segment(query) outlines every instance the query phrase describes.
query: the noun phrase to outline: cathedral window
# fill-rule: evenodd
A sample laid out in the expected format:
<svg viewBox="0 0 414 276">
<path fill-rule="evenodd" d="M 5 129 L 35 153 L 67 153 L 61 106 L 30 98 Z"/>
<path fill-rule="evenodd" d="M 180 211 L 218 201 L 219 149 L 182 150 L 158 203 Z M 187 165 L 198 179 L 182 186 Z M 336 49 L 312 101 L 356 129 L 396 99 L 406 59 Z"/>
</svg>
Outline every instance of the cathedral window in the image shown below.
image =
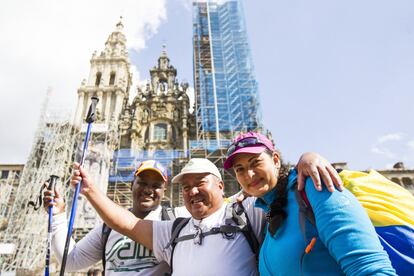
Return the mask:
<svg viewBox="0 0 414 276">
<path fill-rule="evenodd" d="M 95 86 L 99 86 L 100 82 L 101 82 L 102 73 L 101 72 L 97 72 L 96 77 Z"/>
<path fill-rule="evenodd" d="M 395 182 L 393 183 L 401 184 L 400 179 L 395 177 L 390 179 L 392 180 L 391 181 Z"/>
<path fill-rule="evenodd" d="M 146 143 L 149 142 L 149 128 L 147 128 L 145 132 L 145 136 L 144 140 Z"/>
<path fill-rule="evenodd" d="M 163 140 L 167 140 L 167 125 L 165 124 L 156 124 L 154 127 L 153 140 L 158 141 Z"/>
<path fill-rule="evenodd" d="M 9 174 L 9 171 L 1 171 L 1 179 L 7 179 Z"/>
<path fill-rule="evenodd" d="M 402 184 L 403 182 L 404 186 L 409 186 L 413 184 L 411 179 L 408 177 L 403 177 L 402 180 Z"/>
<path fill-rule="evenodd" d="M 114 85 L 115 81 L 115 76 L 116 76 L 115 72 L 111 72 L 110 77 L 109 85 Z"/>
</svg>

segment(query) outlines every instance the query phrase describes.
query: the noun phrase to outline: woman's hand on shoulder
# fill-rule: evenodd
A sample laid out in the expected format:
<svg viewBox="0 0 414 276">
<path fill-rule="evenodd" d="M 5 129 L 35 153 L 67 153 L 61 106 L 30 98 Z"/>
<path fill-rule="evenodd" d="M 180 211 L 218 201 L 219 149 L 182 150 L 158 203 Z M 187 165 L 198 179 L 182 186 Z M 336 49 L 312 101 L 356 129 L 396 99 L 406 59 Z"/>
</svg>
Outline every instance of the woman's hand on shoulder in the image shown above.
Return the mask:
<svg viewBox="0 0 414 276">
<path fill-rule="evenodd" d="M 296 167 L 298 174 L 297 180 L 298 182 L 298 190 L 303 190 L 305 186 L 305 181 L 307 177 L 311 177 L 315 186 L 318 191 L 322 191 L 322 181 L 330 192 L 332 192 L 335 190 L 334 185 L 341 191 L 343 190 L 343 184 L 337 172 L 329 162 L 324 158 L 317 153 L 311 152 L 305 152 L 300 158 Z"/>
</svg>

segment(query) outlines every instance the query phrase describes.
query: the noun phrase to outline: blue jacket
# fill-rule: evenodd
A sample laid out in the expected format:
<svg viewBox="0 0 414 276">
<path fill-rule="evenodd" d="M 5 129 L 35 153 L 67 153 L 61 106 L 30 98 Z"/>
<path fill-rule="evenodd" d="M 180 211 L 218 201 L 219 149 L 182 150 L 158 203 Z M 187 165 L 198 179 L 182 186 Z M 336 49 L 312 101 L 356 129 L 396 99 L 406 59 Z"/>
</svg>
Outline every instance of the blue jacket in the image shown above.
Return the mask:
<svg viewBox="0 0 414 276">
<path fill-rule="evenodd" d="M 285 209 L 288 216 L 273 237 L 267 230 L 260 252 L 259 261 L 260 275 L 301 275 L 301 269 L 304 275 L 338 275 L 342 274 L 353 275 L 396 275 L 387 254 L 382 247 L 372 224 L 367 214 L 356 198 L 347 190 L 341 192 L 335 190 L 332 194 L 324 187 L 322 192 L 317 192 L 310 177 L 306 181 L 306 193 L 315 215 L 316 229 L 308 222 L 305 228 L 313 230 L 317 240 L 311 252 L 305 255 L 301 261 L 304 250 L 307 245 L 299 223 L 299 209 L 295 194 L 297 177 L 296 170 L 291 170 L 288 180 L 288 203 Z M 268 211 L 269 207 L 276 195 L 274 189 L 262 197 L 256 200 L 256 206 Z"/>
</svg>

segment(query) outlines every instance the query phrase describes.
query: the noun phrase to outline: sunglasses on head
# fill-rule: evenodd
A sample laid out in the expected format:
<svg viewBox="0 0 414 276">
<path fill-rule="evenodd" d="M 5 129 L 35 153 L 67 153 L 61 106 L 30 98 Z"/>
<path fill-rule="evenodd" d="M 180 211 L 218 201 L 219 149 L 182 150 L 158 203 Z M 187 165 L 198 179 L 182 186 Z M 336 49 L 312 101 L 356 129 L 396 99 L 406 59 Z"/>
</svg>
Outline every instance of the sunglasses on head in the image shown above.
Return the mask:
<svg viewBox="0 0 414 276">
<path fill-rule="evenodd" d="M 253 146 L 258 145 L 262 145 L 269 149 L 267 145 L 264 143 L 257 137 L 249 137 L 238 141 L 230 145 L 230 147 L 228 148 L 226 156 L 228 157 L 236 151 L 236 149 Z"/>
</svg>

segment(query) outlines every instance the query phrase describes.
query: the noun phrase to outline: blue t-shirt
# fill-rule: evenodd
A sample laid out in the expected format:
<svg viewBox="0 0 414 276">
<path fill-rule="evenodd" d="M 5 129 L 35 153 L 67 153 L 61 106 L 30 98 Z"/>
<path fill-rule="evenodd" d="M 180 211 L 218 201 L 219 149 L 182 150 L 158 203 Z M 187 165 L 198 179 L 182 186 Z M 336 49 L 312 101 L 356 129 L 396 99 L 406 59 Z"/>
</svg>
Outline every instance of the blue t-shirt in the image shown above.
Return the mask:
<svg viewBox="0 0 414 276">
<path fill-rule="evenodd" d="M 315 215 L 316 228 L 306 221 L 306 231 L 313 231 L 317 239 L 315 245 L 309 254 L 303 254 L 307 244 L 299 222 L 299 207 L 295 195 L 297 176 L 296 170 L 292 170 L 289 175 L 288 182 L 288 202 L 285 208 L 288 216 L 273 237 L 267 230 L 260 252 L 259 261 L 260 275 L 338 275 L 342 274 L 353 275 L 396 275 L 387 254 L 383 249 L 369 218 L 365 211 L 353 194 L 346 190 L 342 192 L 336 191 L 331 193 L 324 187 L 322 192 L 317 192 L 310 177 L 306 181 L 306 193 Z M 256 201 L 256 206 L 261 208 L 268 212 L 269 207 L 276 195 L 274 189 Z"/>
</svg>

